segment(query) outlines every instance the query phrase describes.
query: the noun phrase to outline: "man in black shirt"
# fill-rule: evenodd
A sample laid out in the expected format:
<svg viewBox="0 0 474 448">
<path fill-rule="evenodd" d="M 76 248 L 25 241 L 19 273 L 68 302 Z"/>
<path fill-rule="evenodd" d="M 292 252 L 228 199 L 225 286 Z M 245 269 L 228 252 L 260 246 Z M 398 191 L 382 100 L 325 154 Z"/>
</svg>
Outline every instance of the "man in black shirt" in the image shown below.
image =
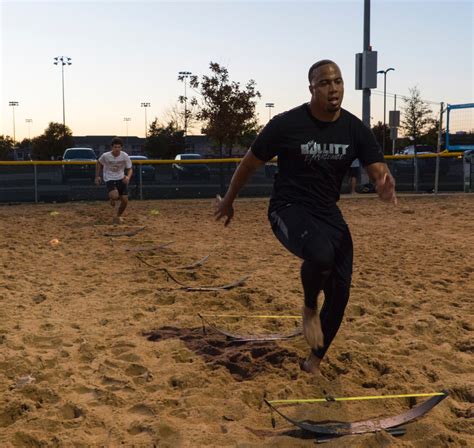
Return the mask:
<svg viewBox="0 0 474 448">
<path fill-rule="evenodd" d="M 311 102 L 276 116 L 264 127 L 236 170 L 224 198 L 217 197 L 215 215 L 218 220 L 226 216 L 225 225 L 229 224 L 234 215 L 233 201 L 254 171 L 277 155 L 279 171 L 275 178 L 269 209 L 269 218 L 274 233 L 281 243 L 291 252 L 302 259 L 301 278 L 304 292 L 303 333 L 312 350 L 301 368 L 310 373 L 318 373 L 320 363 L 339 329 L 348 300 L 351 281 L 353 252 L 350 232 L 337 205 L 343 177 L 354 160 L 358 158 L 364 166 L 380 198 L 385 201 L 396 203 L 395 184 L 372 132 L 356 117 L 341 107 L 344 91 L 343 79 L 339 67 L 333 61 L 323 60 L 313 64 L 308 73 Z M 317 297 L 324 290 L 325 301 L 318 314 Z"/>
</svg>

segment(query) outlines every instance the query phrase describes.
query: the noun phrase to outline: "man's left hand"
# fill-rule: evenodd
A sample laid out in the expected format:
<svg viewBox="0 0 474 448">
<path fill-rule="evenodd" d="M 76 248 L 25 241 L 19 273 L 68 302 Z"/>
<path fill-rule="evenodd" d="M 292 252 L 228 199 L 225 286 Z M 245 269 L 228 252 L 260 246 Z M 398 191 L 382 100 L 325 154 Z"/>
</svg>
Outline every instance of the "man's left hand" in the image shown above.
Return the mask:
<svg viewBox="0 0 474 448">
<path fill-rule="evenodd" d="M 126 176 L 122 179 L 122 182 L 127 185 L 129 184 L 130 180 L 130 178 Z"/>
<path fill-rule="evenodd" d="M 375 188 L 380 199 L 385 202 L 390 202 L 397 205 L 397 199 L 395 189 L 395 180 L 390 173 L 384 173 L 382 177 L 375 183 Z"/>
</svg>

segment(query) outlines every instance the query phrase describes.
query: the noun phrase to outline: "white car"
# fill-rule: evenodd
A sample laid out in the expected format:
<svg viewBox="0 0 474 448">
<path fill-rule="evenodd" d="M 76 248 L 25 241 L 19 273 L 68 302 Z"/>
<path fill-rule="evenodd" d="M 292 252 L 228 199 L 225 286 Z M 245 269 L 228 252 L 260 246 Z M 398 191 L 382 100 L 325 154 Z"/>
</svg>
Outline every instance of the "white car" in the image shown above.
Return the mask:
<svg viewBox="0 0 474 448">
<path fill-rule="evenodd" d="M 209 180 L 210 176 L 210 169 L 207 164 L 199 163 L 185 163 L 187 164 L 174 163 L 172 166 L 172 176 L 174 180 L 188 179 L 193 178 L 197 178 Z M 176 154 L 175 161 L 187 160 L 186 161 L 198 160 L 202 160 L 203 158 L 200 154 L 194 153 Z"/>
</svg>

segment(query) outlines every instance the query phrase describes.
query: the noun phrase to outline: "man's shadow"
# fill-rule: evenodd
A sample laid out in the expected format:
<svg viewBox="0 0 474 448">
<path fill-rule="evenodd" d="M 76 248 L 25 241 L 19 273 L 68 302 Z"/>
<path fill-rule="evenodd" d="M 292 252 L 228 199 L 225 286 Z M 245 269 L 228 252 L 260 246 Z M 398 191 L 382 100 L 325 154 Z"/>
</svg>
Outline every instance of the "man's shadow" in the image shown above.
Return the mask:
<svg viewBox="0 0 474 448">
<path fill-rule="evenodd" d="M 165 326 L 158 329 L 142 333 L 149 341 L 159 341 L 174 338 L 181 339 L 187 348 L 203 358 L 206 364 L 212 367 L 219 366 L 224 366 L 237 381 L 243 381 L 252 379 L 257 375 L 268 372 L 271 368 L 282 369 L 285 361 L 295 363 L 295 379 L 299 370 L 299 358 L 296 353 L 280 347 L 274 342 L 244 342 L 236 341 L 210 330 L 204 333 L 202 327 L 192 328 L 180 328 L 169 326 Z"/>
</svg>

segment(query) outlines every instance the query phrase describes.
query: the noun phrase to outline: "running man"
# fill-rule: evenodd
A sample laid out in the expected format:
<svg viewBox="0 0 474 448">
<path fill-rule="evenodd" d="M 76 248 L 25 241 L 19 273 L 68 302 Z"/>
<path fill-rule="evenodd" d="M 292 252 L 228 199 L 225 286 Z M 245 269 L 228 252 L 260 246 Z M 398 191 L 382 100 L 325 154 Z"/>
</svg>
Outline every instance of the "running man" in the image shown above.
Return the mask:
<svg viewBox="0 0 474 448">
<path fill-rule="evenodd" d="M 277 155 L 279 172 L 275 178 L 268 214 L 273 233 L 286 249 L 303 260 L 301 268 L 301 279 L 304 292 L 303 331 L 305 338 L 311 349 L 301 368 L 310 373 L 317 373 L 322 360 L 339 329 L 349 297 L 352 273 L 353 247 L 349 229 L 337 205 L 343 178 L 353 161 L 357 158 L 363 164 L 382 201 L 396 203 L 395 183 L 373 134 L 359 119 L 341 107 L 344 91 L 344 85 L 340 69 L 332 60 L 322 60 L 312 65 L 308 74 L 311 97 L 309 104 L 304 104 L 274 117 L 260 133 L 236 170 L 224 198 L 216 197 L 215 216 L 217 220 L 225 217 L 225 227 L 231 222 L 234 214 L 233 202 L 254 171 Z M 325 301 L 318 314 L 317 299 L 320 291 L 324 291 Z"/>
<path fill-rule="evenodd" d="M 123 147 L 122 139 L 114 138 L 111 143 L 111 151 L 105 153 L 97 160 L 95 182 L 98 186 L 101 182 L 101 170 L 103 170 L 103 179 L 107 187 L 110 203 L 114 209 L 118 200 L 120 203 L 113 221 L 120 224 L 123 220 L 122 215 L 126 208 L 128 203 L 128 185 L 132 176 L 132 163 L 127 153 L 122 151 Z"/>
</svg>

